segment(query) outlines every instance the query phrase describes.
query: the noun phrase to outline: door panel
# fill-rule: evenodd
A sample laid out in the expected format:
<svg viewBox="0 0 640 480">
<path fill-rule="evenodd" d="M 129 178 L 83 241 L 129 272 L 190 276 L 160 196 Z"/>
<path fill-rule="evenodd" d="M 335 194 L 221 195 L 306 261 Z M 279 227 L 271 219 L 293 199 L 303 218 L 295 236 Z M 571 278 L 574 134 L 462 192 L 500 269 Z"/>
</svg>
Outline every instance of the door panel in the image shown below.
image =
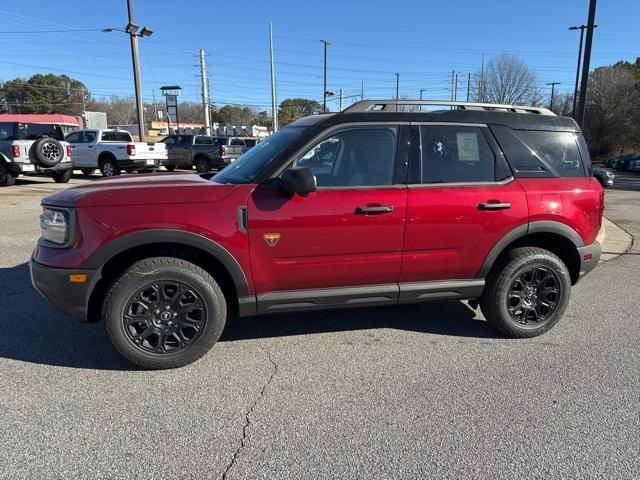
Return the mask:
<svg viewBox="0 0 640 480">
<path fill-rule="evenodd" d="M 323 188 L 305 197 L 295 195 L 288 199 L 268 185 L 258 185 L 250 197 L 248 204 L 248 232 L 250 240 L 252 270 L 257 294 L 277 291 L 397 283 L 399 277 L 407 191 L 406 186 L 359 188 Z M 388 206 L 385 212 L 356 213 L 357 207 L 377 207 Z"/>
<path fill-rule="evenodd" d="M 407 209 L 407 224 L 400 282 L 414 282 L 449 279 L 470 279 L 475 277 L 491 248 L 506 234 L 518 226 L 527 223 L 528 209 L 524 191 L 516 180 L 503 185 L 463 186 L 456 187 L 410 186 Z M 483 203 L 499 203 L 509 204 L 509 208 L 493 209 L 479 206 Z"/>
</svg>

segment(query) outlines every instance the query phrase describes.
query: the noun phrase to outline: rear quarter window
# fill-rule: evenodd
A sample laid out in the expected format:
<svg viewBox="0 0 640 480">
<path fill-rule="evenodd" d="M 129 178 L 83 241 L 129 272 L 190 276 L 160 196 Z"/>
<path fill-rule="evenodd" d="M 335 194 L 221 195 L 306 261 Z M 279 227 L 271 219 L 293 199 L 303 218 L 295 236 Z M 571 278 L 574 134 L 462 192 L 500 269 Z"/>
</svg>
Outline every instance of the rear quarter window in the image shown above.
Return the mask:
<svg viewBox="0 0 640 480">
<path fill-rule="evenodd" d="M 513 130 L 514 134 L 529 148 L 531 155 L 535 157 L 546 167 L 560 177 L 585 177 L 585 170 L 579 150 L 575 133 L 562 131 Z"/>
</svg>

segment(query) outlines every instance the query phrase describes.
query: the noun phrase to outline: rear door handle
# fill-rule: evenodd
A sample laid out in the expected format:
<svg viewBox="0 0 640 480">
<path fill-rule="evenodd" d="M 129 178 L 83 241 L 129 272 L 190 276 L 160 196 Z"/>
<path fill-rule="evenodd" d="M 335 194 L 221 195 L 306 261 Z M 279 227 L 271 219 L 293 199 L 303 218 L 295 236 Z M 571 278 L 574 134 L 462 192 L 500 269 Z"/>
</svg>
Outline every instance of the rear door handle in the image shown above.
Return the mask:
<svg viewBox="0 0 640 480">
<path fill-rule="evenodd" d="M 390 205 L 373 205 L 371 206 L 358 206 L 355 210 L 355 214 L 378 214 L 389 213 L 394 211 L 394 207 Z"/>
<path fill-rule="evenodd" d="M 481 210 L 502 210 L 511 208 L 511 204 L 508 202 L 484 202 L 479 204 L 478 208 Z"/>
</svg>

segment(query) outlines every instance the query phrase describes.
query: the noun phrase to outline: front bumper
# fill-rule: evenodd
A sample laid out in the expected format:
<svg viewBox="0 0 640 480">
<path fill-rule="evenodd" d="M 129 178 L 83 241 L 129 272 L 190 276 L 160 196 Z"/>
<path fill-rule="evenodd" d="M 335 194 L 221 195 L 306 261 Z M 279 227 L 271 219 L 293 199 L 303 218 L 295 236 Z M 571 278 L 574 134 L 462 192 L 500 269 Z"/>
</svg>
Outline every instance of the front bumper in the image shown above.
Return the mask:
<svg viewBox="0 0 640 480">
<path fill-rule="evenodd" d="M 594 269 L 598 264 L 601 254 L 601 244 L 597 241 L 592 244 L 582 247 L 578 247 L 578 251 L 580 258 L 580 266 L 579 279 Z"/>
<path fill-rule="evenodd" d="M 88 322 L 88 307 L 90 295 L 100 276 L 98 270 L 66 269 L 55 268 L 40 263 L 31 258 L 30 263 L 30 271 L 32 284 L 37 291 L 65 313 L 82 322 Z M 70 281 L 69 275 L 86 275 L 86 280 L 81 283 L 74 283 Z"/>
</svg>

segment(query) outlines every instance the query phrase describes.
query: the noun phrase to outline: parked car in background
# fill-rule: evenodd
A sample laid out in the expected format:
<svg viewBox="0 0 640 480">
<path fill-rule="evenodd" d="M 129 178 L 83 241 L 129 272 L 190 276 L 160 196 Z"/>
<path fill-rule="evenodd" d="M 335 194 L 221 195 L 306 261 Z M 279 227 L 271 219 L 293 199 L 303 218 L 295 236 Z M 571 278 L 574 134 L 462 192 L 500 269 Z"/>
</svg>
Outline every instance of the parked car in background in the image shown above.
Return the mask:
<svg viewBox="0 0 640 480">
<path fill-rule="evenodd" d="M 64 311 L 85 322 L 104 321 L 107 334 L 118 353 L 144 368 L 174 368 L 196 361 L 217 342 L 226 324 L 236 316 L 468 299 L 470 308 L 480 307 L 487 321 L 508 337 L 534 337 L 549 331 L 561 319 L 570 299 L 572 285 L 598 265 L 601 249 L 597 236 L 602 224 L 604 197 L 602 186 L 591 175 L 591 159 L 577 122 L 539 107 L 441 102 L 439 112 L 396 112 L 397 105 L 435 105 L 401 100 L 359 101 L 340 113 L 306 116 L 281 129 L 209 180 L 206 175 L 151 175 L 127 179 L 107 179 L 58 192 L 42 200 L 42 235 L 29 263 L 34 287 Z"/>
<path fill-rule="evenodd" d="M 21 115 L 11 115 L 7 118 L 19 117 L 17 121 L 2 121 L 0 116 L 0 187 L 13 185 L 19 175 L 44 175 L 51 176 L 56 183 L 66 183 L 71 179 L 73 165 L 71 161 L 72 149 L 64 139 L 63 129 L 61 125 L 52 123 L 35 123 L 28 120 L 41 116 Z"/>
<path fill-rule="evenodd" d="M 167 159 L 167 150 L 165 144 L 152 142 L 134 142 L 130 132 L 122 130 L 110 130 L 87 129 L 76 131 L 68 135 L 66 139 L 73 149 L 73 167 L 79 169 L 86 175 L 92 174 L 96 168 L 100 170 L 103 176 L 107 177 L 118 175 L 123 171 L 129 172 L 154 169 Z"/>
<path fill-rule="evenodd" d="M 640 157 L 636 156 L 629 161 L 627 165 L 626 171 L 638 174 L 640 174 Z"/>
<path fill-rule="evenodd" d="M 213 151 L 208 155 L 202 155 L 193 158 L 193 163 L 196 169 L 199 173 L 204 173 L 213 170 L 218 170 L 225 167 L 243 154 L 246 147 L 244 140 L 236 137 L 210 137 L 214 147 Z"/>
<path fill-rule="evenodd" d="M 219 147 L 215 143 L 213 137 L 204 135 L 182 134 L 172 134 L 161 140 L 166 146 L 168 150 L 168 159 L 161 164 L 168 170 L 172 172 L 176 168 L 184 168 L 191 169 L 195 163 L 199 171 L 207 171 L 213 168 L 223 168 L 226 164 L 219 154 Z"/>
<path fill-rule="evenodd" d="M 629 163 L 635 156 L 635 154 L 631 154 L 633 155 L 625 155 L 621 157 L 619 157 L 612 162 L 611 168 L 616 169 L 614 170 L 624 171 L 626 170 Z"/>
<path fill-rule="evenodd" d="M 613 186 L 614 180 L 614 175 L 611 171 L 600 168 L 593 168 L 593 176 L 599 181 L 603 188 L 607 188 Z"/>
</svg>

